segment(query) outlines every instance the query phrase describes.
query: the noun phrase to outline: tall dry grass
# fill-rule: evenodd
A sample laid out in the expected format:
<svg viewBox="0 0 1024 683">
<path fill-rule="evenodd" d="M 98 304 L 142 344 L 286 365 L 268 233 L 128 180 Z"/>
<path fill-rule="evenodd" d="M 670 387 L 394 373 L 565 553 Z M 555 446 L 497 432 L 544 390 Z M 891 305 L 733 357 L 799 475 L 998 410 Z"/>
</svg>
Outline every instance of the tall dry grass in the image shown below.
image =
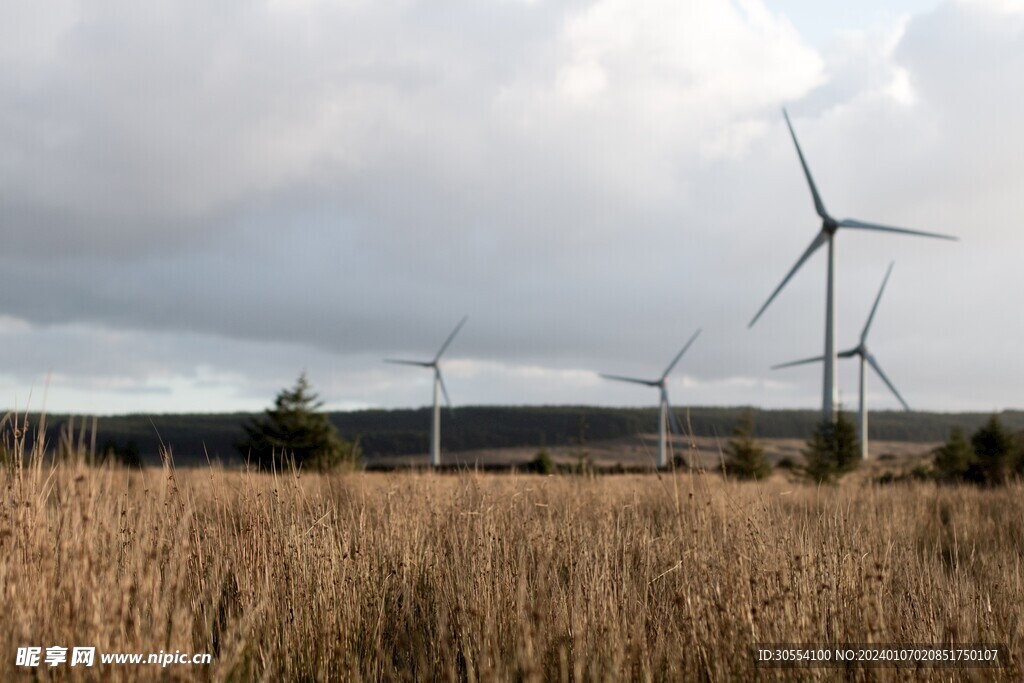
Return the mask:
<svg viewBox="0 0 1024 683">
<path fill-rule="evenodd" d="M 975 671 L 859 669 L 845 675 L 852 680 L 1020 680 L 1024 611 L 1024 489 L 1019 485 L 988 491 L 927 485 L 811 487 L 778 481 L 741 485 L 702 475 L 571 477 L 412 474 L 264 475 L 221 470 L 125 469 L 69 463 L 49 467 L 36 457 L 27 467 L 7 466 L 0 475 L 0 615 L 0 680 L 32 674 L 14 667 L 16 648 L 27 645 L 94 645 L 100 650 L 214 652 L 212 666 L 159 668 L 127 665 L 56 671 L 53 676 L 114 680 L 504 680 L 832 680 L 844 673 L 830 669 L 754 670 L 748 649 L 756 642 L 1005 642 L 1014 658 L 1007 669 Z"/>
</svg>

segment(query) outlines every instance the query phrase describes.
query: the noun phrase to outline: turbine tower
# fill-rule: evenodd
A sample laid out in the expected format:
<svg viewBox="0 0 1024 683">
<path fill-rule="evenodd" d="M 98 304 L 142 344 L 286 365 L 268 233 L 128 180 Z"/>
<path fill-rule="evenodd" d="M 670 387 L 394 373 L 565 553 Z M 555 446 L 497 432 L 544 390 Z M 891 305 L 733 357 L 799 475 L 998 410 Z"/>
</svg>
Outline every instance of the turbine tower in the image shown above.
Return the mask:
<svg viewBox="0 0 1024 683">
<path fill-rule="evenodd" d="M 868 459 L 868 412 L 866 402 L 866 371 L 865 364 L 869 364 L 892 392 L 906 411 L 912 410 L 892 383 L 883 372 L 876 359 L 869 351 L 867 345 L 867 336 L 894 264 L 890 264 L 866 323 L 861 334 L 858 346 L 843 352 L 838 353 L 838 357 L 847 358 L 858 356 L 860 360 L 859 395 L 860 426 L 861 455 L 863 460 Z M 778 365 L 772 368 L 775 369 L 822 361 L 822 356 Z"/>
<path fill-rule="evenodd" d="M 603 374 L 599 376 L 611 380 L 638 384 L 658 388 L 660 392 L 659 419 L 658 469 L 664 468 L 668 465 L 667 448 L 667 431 L 670 421 L 673 429 L 677 434 L 681 434 L 681 430 L 670 406 L 666 384 L 667 377 L 684 354 L 695 340 L 702 330 L 698 330 L 683 347 L 665 370 L 659 379 L 649 380 Z"/>
<path fill-rule="evenodd" d="M 786 111 L 782 109 L 811 193 L 816 211 L 822 222 L 820 231 L 796 263 L 747 326 L 752 328 L 765 310 L 796 272 L 820 246 L 828 245 L 824 366 L 822 414 L 824 420 L 832 420 L 838 400 L 835 374 L 837 355 L 835 340 L 836 307 L 835 300 L 836 261 L 835 246 L 835 235 L 839 228 L 848 228 L 914 235 L 956 241 L 956 237 L 934 233 L 911 230 L 850 219 L 835 220 L 826 210 L 805 160 Z"/>
<path fill-rule="evenodd" d="M 434 374 L 433 393 L 433 405 L 430 446 L 430 464 L 435 467 L 441 465 L 440 454 L 440 414 L 439 391 L 443 394 L 446 405 L 451 408 L 449 396 L 443 381 L 439 363 L 440 358 L 469 317 L 465 316 L 457 325 L 442 345 L 432 361 L 419 361 L 395 359 L 384 359 L 388 363 L 410 365 L 433 369 Z"/>
</svg>

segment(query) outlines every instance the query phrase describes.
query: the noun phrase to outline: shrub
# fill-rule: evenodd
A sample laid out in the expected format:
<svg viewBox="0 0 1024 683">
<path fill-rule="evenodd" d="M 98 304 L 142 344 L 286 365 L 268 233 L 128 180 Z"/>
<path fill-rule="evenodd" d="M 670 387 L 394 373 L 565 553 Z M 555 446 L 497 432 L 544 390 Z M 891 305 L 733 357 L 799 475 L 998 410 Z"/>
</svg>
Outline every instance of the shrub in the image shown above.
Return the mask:
<svg viewBox="0 0 1024 683">
<path fill-rule="evenodd" d="M 113 462 L 129 468 L 139 468 L 143 467 L 143 463 L 137 442 L 133 440 L 129 440 L 126 444 L 122 445 L 112 440 L 107 440 L 99 451 L 98 463 Z"/>
<path fill-rule="evenodd" d="M 1015 475 L 1019 477 L 1024 476 L 1024 432 L 1019 432 L 1014 438 L 1013 469 Z"/>
<path fill-rule="evenodd" d="M 679 471 L 690 471 L 691 467 L 689 460 L 682 451 L 673 455 L 672 460 L 672 468 Z"/>
<path fill-rule="evenodd" d="M 796 471 L 799 469 L 799 465 L 793 457 L 789 456 L 783 456 L 778 462 L 776 466 L 780 469 L 790 471 Z"/>
<path fill-rule="evenodd" d="M 771 471 L 771 466 L 764 455 L 764 449 L 754 441 L 752 437 L 754 426 L 752 411 L 747 410 L 733 431 L 733 436 L 726 449 L 726 471 L 740 479 L 751 480 L 759 480 L 765 478 Z"/>
<path fill-rule="evenodd" d="M 554 462 L 546 448 L 541 448 L 532 460 L 528 463 L 527 467 L 528 471 L 540 474 L 553 474 L 555 467 Z"/>
<path fill-rule="evenodd" d="M 1013 435 L 1005 428 L 997 415 L 993 415 L 972 435 L 969 444 L 961 427 L 954 428 L 945 444 L 935 450 L 933 462 L 937 475 L 941 480 L 953 482 L 962 481 L 991 486 L 1005 484 L 1011 475 L 1024 475 L 1024 434 Z"/>
</svg>

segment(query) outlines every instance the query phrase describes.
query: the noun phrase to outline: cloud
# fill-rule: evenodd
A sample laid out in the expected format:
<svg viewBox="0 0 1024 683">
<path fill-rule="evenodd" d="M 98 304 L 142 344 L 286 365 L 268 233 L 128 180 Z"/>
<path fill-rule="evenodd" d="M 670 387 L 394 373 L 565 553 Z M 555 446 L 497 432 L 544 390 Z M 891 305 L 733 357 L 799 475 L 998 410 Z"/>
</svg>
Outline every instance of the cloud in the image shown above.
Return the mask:
<svg viewBox="0 0 1024 683">
<path fill-rule="evenodd" d="M 840 344 L 858 327 L 889 258 L 899 263 L 873 335 L 890 373 L 913 405 L 951 408 L 986 400 L 1012 404 L 1022 365 L 996 342 L 1024 332 L 997 304 L 1021 282 L 1012 254 L 1023 240 L 1013 228 L 1024 138 L 1019 131 L 1022 16 L 1012 3 L 948 3 L 922 16 L 886 18 L 844 31 L 824 45 L 799 34 L 790 19 L 758 2 L 446 2 L 151 3 L 127 11 L 110 3 L 63 2 L 43 12 L 12 4 L 0 34 L 0 310 L 23 327 L 30 375 L 50 369 L 68 386 L 95 387 L 105 395 L 164 387 L 205 405 L 244 406 L 294 379 L 303 359 L 314 358 L 336 405 L 397 405 L 423 401 L 377 364 L 383 355 L 430 353 L 463 313 L 471 317 L 451 361 L 498 364 L 502 369 L 479 370 L 468 399 L 540 401 L 521 378 L 550 381 L 557 400 L 605 400 L 578 372 L 658 368 L 698 326 L 706 329 L 687 372 L 695 402 L 817 401 L 815 372 L 778 378 L 764 368 L 820 348 L 822 259 L 811 260 L 752 332 L 745 323 L 814 235 L 817 222 L 778 108 L 786 103 L 829 208 L 841 214 L 963 235 L 961 246 L 853 234 L 840 236 Z M 933 368 L 950 365 L 935 338 L 959 358 L 953 392 Z M 118 363 L 84 368 L 73 351 L 77 343 Z M 968 398 L 971 372 L 982 372 L 990 399 Z M 180 387 L 217 383 L 212 403 Z"/>
</svg>

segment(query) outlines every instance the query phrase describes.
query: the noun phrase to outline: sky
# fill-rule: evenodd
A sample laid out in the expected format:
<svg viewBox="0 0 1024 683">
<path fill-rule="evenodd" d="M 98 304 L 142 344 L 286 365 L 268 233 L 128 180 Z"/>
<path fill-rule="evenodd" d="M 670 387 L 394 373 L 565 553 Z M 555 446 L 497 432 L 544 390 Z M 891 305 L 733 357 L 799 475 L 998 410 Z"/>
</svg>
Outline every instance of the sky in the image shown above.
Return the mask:
<svg viewBox="0 0 1024 683">
<path fill-rule="evenodd" d="M 304 371 L 330 410 L 423 406 L 431 400 L 429 371 L 382 363 L 385 356 L 429 360 L 462 316 L 470 318 L 443 358 L 445 379 L 454 404 L 654 404 L 654 390 L 602 381 L 597 372 L 656 378 L 697 328 L 703 332 L 678 365 L 669 385 L 674 405 L 821 406 L 821 368 L 770 369 L 773 364 L 822 353 L 826 256 L 812 257 L 751 329 L 746 326 L 821 226 L 781 112 L 786 107 L 826 205 L 834 215 L 956 235 L 958 243 L 850 230 L 836 236 L 839 350 L 854 346 L 889 262 L 896 263 L 871 331 L 871 351 L 913 409 L 941 411 L 1022 409 L 1024 315 L 1020 314 L 1024 153 L 1024 0 L 983 0 L 823 3 L 806 0 L 271 0 L 247 2 L 56 0 L 47 4 L 0 1 L 0 396 L 10 408 L 94 414 L 260 410 Z M 857 364 L 840 367 L 840 401 L 857 404 Z M 874 409 L 898 409 L 897 401 L 873 375 L 867 395 Z"/>
</svg>

